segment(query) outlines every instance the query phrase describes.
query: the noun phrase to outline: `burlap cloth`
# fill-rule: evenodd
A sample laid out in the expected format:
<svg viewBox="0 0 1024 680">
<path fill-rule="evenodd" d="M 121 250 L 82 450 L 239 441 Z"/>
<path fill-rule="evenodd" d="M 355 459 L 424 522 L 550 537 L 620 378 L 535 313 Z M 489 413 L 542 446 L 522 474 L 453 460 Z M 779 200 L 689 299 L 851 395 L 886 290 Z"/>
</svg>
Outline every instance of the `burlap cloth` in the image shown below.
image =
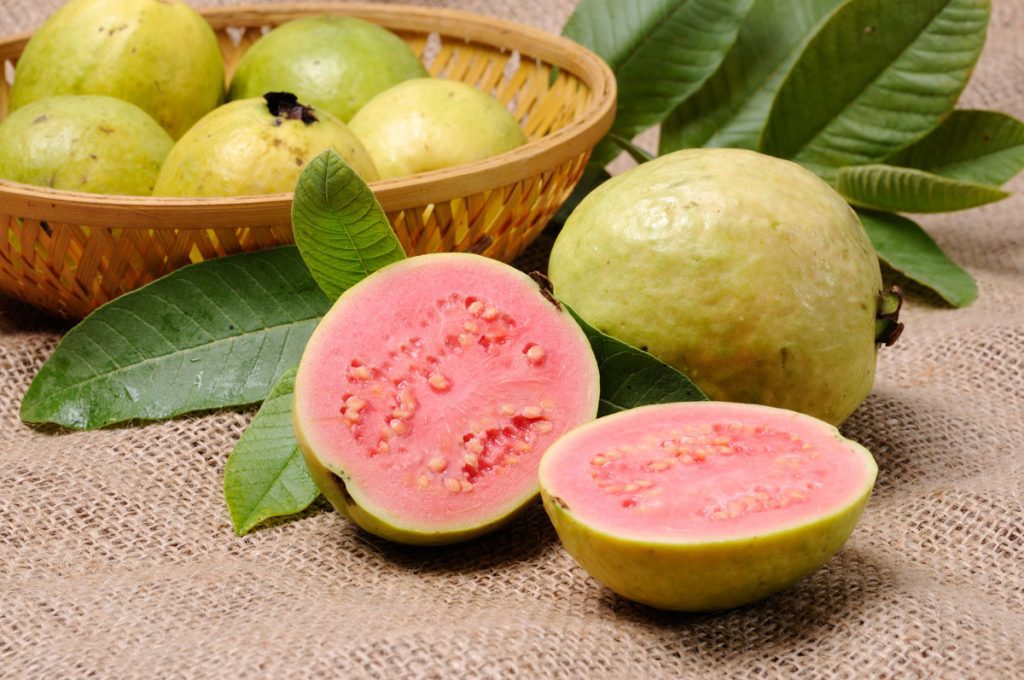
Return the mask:
<svg viewBox="0 0 1024 680">
<path fill-rule="evenodd" d="M 876 491 L 851 541 L 823 569 L 788 591 L 738 611 L 696 616 L 660 613 L 619 599 L 593 581 L 565 554 L 538 505 L 506 530 L 463 547 L 435 550 L 399 548 L 360 532 L 321 502 L 299 520 L 278 523 L 241 539 L 233 536 L 221 492 L 224 461 L 252 412 L 228 412 L 96 433 L 38 433 L 18 422 L 18 404 L 33 374 L 53 349 L 62 329 L 57 323 L 8 299 L 0 302 L 0 677 L 169 677 L 414 676 L 710 677 L 826 676 L 1010 678 L 1024 676 L 1024 255 L 1024 196 L 994 206 L 923 221 L 941 244 L 979 279 L 980 298 L 968 309 L 951 310 L 914 287 L 905 316 L 907 331 L 896 346 L 881 352 L 876 389 L 843 429 L 874 452 L 881 468 Z M 988 45 L 962 105 L 990 107 L 1024 117 L 1024 1 L 997 0 Z M 456 0 L 447 4 L 509 17 L 557 32 L 570 11 L 573 0 L 537 4 L 503 0 Z M 4 0 L 0 15 L 2 33 L 33 28 L 59 1 Z M 530 250 L 534 262 L 545 258 L 549 238 Z"/>
</svg>

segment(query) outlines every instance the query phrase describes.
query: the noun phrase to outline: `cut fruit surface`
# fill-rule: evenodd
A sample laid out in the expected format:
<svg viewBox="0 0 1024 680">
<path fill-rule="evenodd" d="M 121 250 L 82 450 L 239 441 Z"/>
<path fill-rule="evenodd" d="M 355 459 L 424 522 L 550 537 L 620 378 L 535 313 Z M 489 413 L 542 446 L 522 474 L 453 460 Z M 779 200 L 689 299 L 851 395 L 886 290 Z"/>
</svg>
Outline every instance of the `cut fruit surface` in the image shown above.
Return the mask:
<svg viewBox="0 0 1024 680">
<path fill-rule="evenodd" d="M 475 255 L 443 254 L 412 258 L 386 267 L 347 291 L 324 318 L 305 349 L 296 382 L 294 413 L 296 433 L 315 478 L 335 505 L 367 530 L 391 539 L 411 543 L 442 543 L 465 539 L 503 522 L 537 493 L 536 471 L 543 451 L 562 433 L 595 416 L 598 396 L 597 366 L 587 340 L 572 318 L 549 301 L 529 277 L 506 265 Z"/>
<path fill-rule="evenodd" d="M 868 498 L 878 470 L 868 450 L 842 437 L 833 426 L 805 415 L 769 407 L 718 402 L 695 402 L 652 406 L 619 413 L 572 431 L 549 448 L 539 469 L 544 504 L 567 549 L 595 578 L 625 597 L 659 607 L 686 610 L 714 609 L 745 604 L 788 586 L 820 566 L 843 544 L 855 525 Z"/>
</svg>

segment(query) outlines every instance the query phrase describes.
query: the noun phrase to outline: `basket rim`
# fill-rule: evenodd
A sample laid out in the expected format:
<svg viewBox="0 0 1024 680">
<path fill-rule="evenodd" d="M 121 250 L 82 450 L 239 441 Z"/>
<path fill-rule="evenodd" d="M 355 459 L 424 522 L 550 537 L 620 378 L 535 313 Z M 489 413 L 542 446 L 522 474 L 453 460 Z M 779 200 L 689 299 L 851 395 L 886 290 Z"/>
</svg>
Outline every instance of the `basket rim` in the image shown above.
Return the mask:
<svg viewBox="0 0 1024 680">
<path fill-rule="evenodd" d="M 594 93 L 582 117 L 558 130 L 500 155 L 463 165 L 392 179 L 374 181 L 369 184 L 381 205 L 388 212 L 451 200 L 504 186 L 554 168 L 589 151 L 610 128 L 615 114 L 616 80 L 609 66 L 592 51 L 566 38 L 516 22 L 460 10 L 407 5 L 358 2 L 340 4 L 319 2 L 298 4 L 291 3 L 204 8 L 198 11 L 216 30 L 231 26 L 257 26 L 302 15 L 341 14 L 371 20 L 398 31 L 436 32 L 519 52 L 526 57 L 538 58 L 572 73 Z M 236 197 L 178 198 L 95 194 L 39 187 L 0 179 L 0 204 L 5 212 L 22 218 L 99 224 L 112 222 L 123 228 L 204 228 L 277 222 L 289 218 L 293 192 Z M 19 55 L 31 32 L 0 38 L 0 60 Z"/>
</svg>

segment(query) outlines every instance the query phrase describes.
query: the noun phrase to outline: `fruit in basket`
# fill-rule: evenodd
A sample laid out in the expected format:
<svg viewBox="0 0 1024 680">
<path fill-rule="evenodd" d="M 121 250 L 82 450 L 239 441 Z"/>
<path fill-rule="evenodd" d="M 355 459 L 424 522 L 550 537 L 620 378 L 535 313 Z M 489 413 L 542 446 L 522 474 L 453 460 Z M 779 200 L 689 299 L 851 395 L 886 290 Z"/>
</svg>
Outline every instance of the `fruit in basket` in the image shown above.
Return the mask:
<svg viewBox="0 0 1024 680">
<path fill-rule="evenodd" d="M 169 154 L 157 179 L 154 195 L 203 197 L 266 194 L 292 191 L 305 164 L 328 148 L 332 148 L 367 182 L 377 179 L 377 172 L 366 150 L 343 123 L 330 115 L 299 103 L 293 94 L 274 92 L 259 98 L 240 100 L 223 105 L 203 118 L 179 140 Z"/>
<path fill-rule="evenodd" d="M 732 149 L 694 149 L 669 154 L 614 177 L 587 196 L 571 214 L 552 249 L 548 269 L 556 294 L 596 328 L 652 353 L 686 373 L 711 399 L 767 404 L 804 412 L 837 425 L 866 397 L 873 383 L 876 358 L 875 325 L 881 282 L 878 258 L 856 215 L 831 187 L 796 164 L 748 151 Z"/>
<path fill-rule="evenodd" d="M 37 100 L 18 109 L 0 123 L 0 178 L 35 185 L 67 190 L 109 194 L 149 195 L 165 157 L 173 146 L 173 141 L 166 131 L 141 109 L 131 103 L 107 96 L 84 95 L 80 96 L 56 96 Z"/>
<path fill-rule="evenodd" d="M 385 538 L 409 544 L 439 544 L 465 540 L 503 524 L 537 494 L 537 467 L 542 453 L 560 434 L 595 417 L 598 403 L 598 369 L 586 337 L 567 311 L 557 306 L 528 276 L 507 265 L 478 255 L 446 253 L 414 257 L 382 268 L 345 292 L 318 325 L 303 354 L 296 379 L 293 412 L 295 432 L 313 478 L 334 506 L 364 529 Z"/>
<path fill-rule="evenodd" d="M 716 610 L 750 603 L 790 586 L 820 567 L 844 544 L 861 515 L 878 472 L 871 454 L 824 422 L 796 412 L 755 405 L 718 402 L 688 402 L 644 407 L 615 414 L 576 429 L 556 441 L 542 458 L 539 473 L 543 503 L 567 551 L 597 580 L 622 596 L 658 608 L 687 611 Z"/>
<path fill-rule="evenodd" d="M 368 150 L 383 178 L 391 178 L 454 166 L 490 157 L 512 149 L 525 143 L 527 138 L 512 114 L 494 97 L 464 83 L 440 79 L 412 79 L 399 84 L 379 94 L 364 106 L 350 121 L 350 127 Z"/>
<path fill-rule="evenodd" d="M 229 94 L 231 100 L 257 97 L 268 91 L 287 91 L 295 93 L 299 99 L 346 122 L 373 96 L 404 80 L 429 76 L 426 69 L 404 41 L 383 27 L 353 17 L 335 16 L 317 16 L 293 20 L 279 26 L 253 44 L 242 57 L 232 77 Z"/>
<path fill-rule="evenodd" d="M 11 92 L 10 109 L 14 110 L 38 99 L 53 95 L 94 94 L 113 96 L 132 102 L 147 112 L 177 140 L 195 121 L 221 102 L 224 86 L 224 66 L 216 37 L 212 29 L 200 15 L 180 0 L 72 0 L 48 18 L 29 41 L 17 63 L 16 76 Z"/>
</svg>

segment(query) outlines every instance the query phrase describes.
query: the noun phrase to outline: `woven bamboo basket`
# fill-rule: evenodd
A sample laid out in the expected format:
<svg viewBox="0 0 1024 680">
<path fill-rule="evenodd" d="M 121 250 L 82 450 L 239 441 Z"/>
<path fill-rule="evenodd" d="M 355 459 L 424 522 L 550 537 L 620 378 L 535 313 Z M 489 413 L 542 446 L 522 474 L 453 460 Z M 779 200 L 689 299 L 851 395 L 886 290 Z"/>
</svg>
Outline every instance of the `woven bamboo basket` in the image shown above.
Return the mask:
<svg viewBox="0 0 1024 680">
<path fill-rule="evenodd" d="M 409 44 L 434 76 L 464 81 L 491 93 L 512 110 L 529 138 L 528 144 L 493 158 L 461 166 L 371 184 L 408 254 L 468 250 L 510 262 L 541 232 L 579 179 L 594 145 L 609 128 L 614 114 L 615 80 L 609 68 L 594 54 L 571 41 L 515 23 L 452 10 L 353 3 L 349 4 L 275 5 L 209 9 L 202 12 L 217 33 L 229 76 L 244 51 L 269 28 L 302 16 L 333 13 L 359 17 L 386 26 Z M 80 318 L 99 305 L 186 264 L 238 252 L 291 243 L 290 194 L 208 199 L 188 199 L 111 196 L 53 190 L 0 180 L 0 221 L 7 235 L 0 239 L 0 291 L 63 317 Z M 0 116 L 6 115 L 8 91 L 28 34 L 0 41 L 0 60 L 6 61 L 6 78 L 0 80 Z"/>
</svg>

